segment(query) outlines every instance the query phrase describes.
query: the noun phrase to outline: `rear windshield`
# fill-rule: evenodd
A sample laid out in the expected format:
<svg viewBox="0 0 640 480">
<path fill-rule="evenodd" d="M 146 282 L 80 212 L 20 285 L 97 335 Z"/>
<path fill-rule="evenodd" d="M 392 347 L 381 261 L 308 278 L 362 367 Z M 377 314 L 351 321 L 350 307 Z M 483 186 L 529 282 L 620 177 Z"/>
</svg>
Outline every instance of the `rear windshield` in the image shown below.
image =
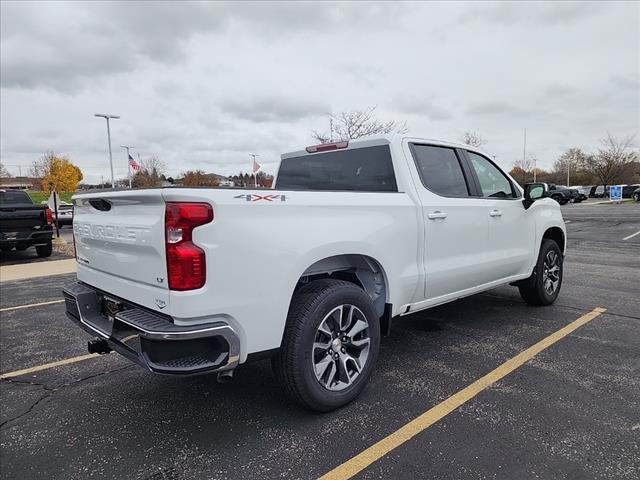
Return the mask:
<svg viewBox="0 0 640 480">
<path fill-rule="evenodd" d="M 341 150 L 283 159 L 279 170 L 276 185 L 276 189 L 293 190 L 390 192 L 397 192 L 397 186 L 389 146 L 383 145 L 345 150 Z"/>
<path fill-rule="evenodd" d="M 29 196 L 26 192 L 6 190 L 2 191 L 0 189 L 0 205 L 6 205 L 29 204 L 33 204 Z"/>
</svg>

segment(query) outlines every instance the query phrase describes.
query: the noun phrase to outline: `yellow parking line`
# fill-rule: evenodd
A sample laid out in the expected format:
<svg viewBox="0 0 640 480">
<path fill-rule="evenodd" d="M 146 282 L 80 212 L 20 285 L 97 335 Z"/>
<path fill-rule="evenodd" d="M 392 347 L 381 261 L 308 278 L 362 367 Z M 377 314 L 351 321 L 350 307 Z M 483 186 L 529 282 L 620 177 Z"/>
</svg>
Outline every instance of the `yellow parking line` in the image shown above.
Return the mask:
<svg viewBox="0 0 640 480">
<path fill-rule="evenodd" d="M 45 302 L 30 304 L 11 307 L 8 307 L 0 309 L 0 312 L 10 311 L 15 310 L 34 307 L 63 303 L 65 300 L 63 299 L 59 299 L 61 300 L 56 300 Z"/>
<path fill-rule="evenodd" d="M 606 309 L 598 307 L 545 338 L 504 363 L 489 373 L 422 414 L 399 429 L 321 477 L 321 480 L 344 480 L 352 477 L 393 450 L 406 442 L 467 402 L 494 383 L 500 380 L 530 360 L 536 355 L 603 313 Z"/>
<path fill-rule="evenodd" d="M 0 380 L 11 378 L 28 374 L 48 369 L 79 362 L 83 361 L 99 356 L 97 353 L 93 353 L 69 358 L 53 362 L 38 366 L 1 374 L 0 376 Z"/>
</svg>

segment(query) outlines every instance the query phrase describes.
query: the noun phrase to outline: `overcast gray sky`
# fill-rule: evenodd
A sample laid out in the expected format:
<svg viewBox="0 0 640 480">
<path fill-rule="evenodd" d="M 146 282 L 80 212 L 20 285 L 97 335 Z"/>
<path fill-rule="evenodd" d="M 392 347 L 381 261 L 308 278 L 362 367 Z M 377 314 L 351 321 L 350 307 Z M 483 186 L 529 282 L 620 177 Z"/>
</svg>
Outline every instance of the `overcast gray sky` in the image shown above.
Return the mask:
<svg viewBox="0 0 640 480">
<path fill-rule="evenodd" d="M 380 118 L 406 121 L 412 135 L 457 140 L 465 130 L 477 130 L 489 141 L 484 148 L 508 169 L 522 154 L 523 128 L 528 128 L 528 149 L 547 168 L 566 147 L 595 148 L 606 131 L 622 136 L 640 131 L 640 3 L 591 2 L 585 3 L 366 3 L 256 3 L 50 2 L 1 2 L 1 159 L 14 174 L 49 149 L 68 156 L 81 167 L 90 183 L 109 176 L 105 120 L 92 117 L 95 112 L 119 114 L 122 118 L 111 123 L 117 178 L 126 176 L 126 160 L 119 144 L 133 144 L 143 157 L 154 155 L 166 162 L 170 176 L 192 168 L 229 175 L 250 168 L 249 153 L 259 153 L 266 171 L 274 172 L 282 152 L 312 144 L 310 129 L 327 129 L 325 113 L 377 105 Z"/>
</svg>

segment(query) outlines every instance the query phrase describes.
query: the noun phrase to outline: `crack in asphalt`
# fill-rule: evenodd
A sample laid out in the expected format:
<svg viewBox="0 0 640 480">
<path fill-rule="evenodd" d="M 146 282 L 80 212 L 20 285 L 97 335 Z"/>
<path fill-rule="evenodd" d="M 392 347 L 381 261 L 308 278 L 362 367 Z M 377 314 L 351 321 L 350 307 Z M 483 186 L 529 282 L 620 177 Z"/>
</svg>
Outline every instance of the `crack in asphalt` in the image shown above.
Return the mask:
<svg viewBox="0 0 640 480">
<path fill-rule="evenodd" d="M 126 365 L 120 367 L 101 372 L 83 377 L 56 387 L 50 387 L 45 384 L 31 381 L 11 379 L 1 380 L 9 383 L 13 383 L 25 385 L 32 385 L 41 387 L 46 393 L 37 399 L 23 412 L 0 423 L 0 429 L 2 429 L 6 426 L 19 420 L 28 415 L 40 404 L 45 400 L 50 398 L 59 391 L 97 377 L 120 371 L 134 367 L 134 365 Z"/>
</svg>

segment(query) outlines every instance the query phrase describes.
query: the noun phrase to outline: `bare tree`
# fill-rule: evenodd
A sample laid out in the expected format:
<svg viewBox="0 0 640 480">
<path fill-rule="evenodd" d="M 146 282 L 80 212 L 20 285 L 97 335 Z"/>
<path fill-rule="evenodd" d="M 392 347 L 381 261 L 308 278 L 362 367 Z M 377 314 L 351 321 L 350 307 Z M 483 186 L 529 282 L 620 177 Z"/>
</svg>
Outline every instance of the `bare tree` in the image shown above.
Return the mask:
<svg viewBox="0 0 640 480">
<path fill-rule="evenodd" d="M 0 161 L 0 178 L 9 178 L 13 176 L 10 173 L 2 163 Z"/>
<path fill-rule="evenodd" d="M 568 168 L 573 171 L 584 162 L 588 155 L 579 148 L 574 147 L 568 149 L 559 156 L 555 161 L 553 167 L 553 172 L 556 173 L 566 174 Z"/>
<path fill-rule="evenodd" d="M 510 173 L 521 185 L 524 185 L 529 177 L 533 178 L 533 167 L 535 163 L 535 160 L 532 156 L 527 158 L 519 159 L 514 162 L 513 167 Z"/>
<path fill-rule="evenodd" d="M 465 131 L 460 138 L 461 142 L 465 144 L 479 148 L 486 144 L 487 140 L 481 136 L 480 132 L 472 131 Z"/>
<path fill-rule="evenodd" d="M 143 188 L 156 187 L 162 185 L 162 176 L 165 169 L 165 164 L 156 157 L 151 157 L 141 161 L 139 170 L 134 175 L 132 181 L 132 186 L 138 188 Z"/>
<path fill-rule="evenodd" d="M 640 158 L 639 152 L 633 149 L 634 145 L 635 135 L 618 138 L 607 131 L 607 136 L 600 141 L 601 145 L 596 154 L 592 155 L 587 155 L 581 160 L 582 168 L 593 175 L 598 178 L 602 185 L 610 185 L 621 177 L 626 165 Z"/>
<path fill-rule="evenodd" d="M 312 131 L 311 136 L 317 141 L 322 144 L 334 141 L 341 141 L 353 139 L 376 134 L 401 133 L 406 133 L 408 130 L 406 122 L 400 122 L 392 120 L 384 122 L 375 118 L 376 106 L 360 110 L 345 111 L 335 115 L 329 114 L 330 129 L 329 133 L 324 132 Z"/>
</svg>

